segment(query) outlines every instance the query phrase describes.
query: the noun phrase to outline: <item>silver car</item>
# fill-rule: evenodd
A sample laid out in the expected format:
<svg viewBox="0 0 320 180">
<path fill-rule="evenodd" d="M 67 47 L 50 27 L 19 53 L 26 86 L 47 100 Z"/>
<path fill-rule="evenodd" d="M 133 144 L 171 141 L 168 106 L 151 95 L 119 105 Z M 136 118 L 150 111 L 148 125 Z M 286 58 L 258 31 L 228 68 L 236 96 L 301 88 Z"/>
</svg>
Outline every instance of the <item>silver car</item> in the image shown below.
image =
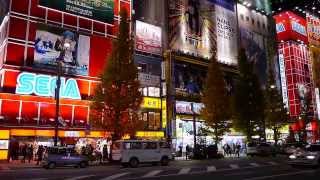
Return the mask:
<svg viewBox="0 0 320 180">
<path fill-rule="evenodd" d="M 295 166 L 299 165 L 310 166 L 319 166 L 320 164 L 320 144 L 310 144 L 312 145 L 307 145 L 305 149 L 304 150 L 296 151 L 296 152 L 289 156 L 289 160 L 288 163 L 291 165 Z"/>
<path fill-rule="evenodd" d="M 56 168 L 54 167 L 61 166 L 68 166 L 79 167 L 83 168 L 87 166 L 89 161 L 87 157 L 85 156 L 79 155 L 73 148 L 61 147 L 51 147 L 53 148 L 48 148 L 44 156 L 44 158 L 42 162 L 41 162 L 43 167 L 49 169 Z"/>
</svg>

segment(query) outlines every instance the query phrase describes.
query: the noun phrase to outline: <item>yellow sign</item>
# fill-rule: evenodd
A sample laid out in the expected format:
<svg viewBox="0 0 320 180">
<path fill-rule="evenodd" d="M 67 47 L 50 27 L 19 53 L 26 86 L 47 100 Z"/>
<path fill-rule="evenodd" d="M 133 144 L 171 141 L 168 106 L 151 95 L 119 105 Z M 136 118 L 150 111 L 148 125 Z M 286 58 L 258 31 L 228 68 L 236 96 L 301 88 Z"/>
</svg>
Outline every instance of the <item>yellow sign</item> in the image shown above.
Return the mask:
<svg viewBox="0 0 320 180">
<path fill-rule="evenodd" d="M 161 109 L 161 99 L 159 98 L 155 98 L 145 97 L 144 96 L 143 101 L 141 105 L 142 108 L 155 109 Z"/>
<path fill-rule="evenodd" d="M 9 134 L 10 136 L 9 130 L 0 130 L 0 139 L 6 139 L 4 140 L 9 139 Z"/>
<path fill-rule="evenodd" d="M 167 115 L 166 104 L 166 100 L 164 100 L 166 99 L 162 100 L 162 128 L 166 128 L 167 124 Z"/>
<path fill-rule="evenodd" d="M 152 138 L 150 137 L 157 138 L 163 138 L 164 136 L 164 132 L 162 131 L 138 131 L 137 133 L 136 131 L 136 136 L 139 137 L 148 137 Z"/>
<path fill-rule="evenodd" d="M 8 150 L 0 150 L 0 160 L 7 160 L 8 156 Z"/>
</svg>

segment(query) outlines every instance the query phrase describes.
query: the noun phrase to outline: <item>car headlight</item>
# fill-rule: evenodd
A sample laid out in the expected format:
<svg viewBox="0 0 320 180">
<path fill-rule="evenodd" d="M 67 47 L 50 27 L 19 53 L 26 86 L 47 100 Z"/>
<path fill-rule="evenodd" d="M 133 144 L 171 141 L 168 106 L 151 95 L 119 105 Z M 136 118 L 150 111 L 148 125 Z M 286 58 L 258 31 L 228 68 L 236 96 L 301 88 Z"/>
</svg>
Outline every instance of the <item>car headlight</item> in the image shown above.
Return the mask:
<svg viewBox="0 0 320 180">
<path fill-rule="evenodd" d="M 311 155 L 305 157 L 310 160 L 316 159 L 315 158 L 315 156 Z"/>
<path fill-rule="evenodd" d="M 292 159 L 296 159 L 296 156 L 294 155 L 290 155 L 289 158 Z"/>
</svg>

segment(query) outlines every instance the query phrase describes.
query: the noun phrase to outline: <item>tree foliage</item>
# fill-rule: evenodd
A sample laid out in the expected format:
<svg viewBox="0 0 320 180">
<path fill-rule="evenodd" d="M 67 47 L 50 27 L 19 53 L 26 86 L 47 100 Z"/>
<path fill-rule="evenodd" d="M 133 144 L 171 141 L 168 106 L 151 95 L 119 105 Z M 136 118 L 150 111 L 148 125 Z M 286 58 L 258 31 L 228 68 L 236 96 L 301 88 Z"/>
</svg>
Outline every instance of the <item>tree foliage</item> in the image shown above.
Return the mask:
<svg viewBox="0 0 320 180">
<path fill-rule="evenodd" d="M 257 134 L 261 135 L 261 130 L 264 126 L 264 103 L 263 92 L 260 85 L 258 78 L 256 74 L 254 74 L 253 66 L 252 62 L 248 61 L 246 56 L 245 49 L 241 49 L 239 52 L 239 59 L 238 63 L 239 69 L 239 75 L 238 79 L 236 83 L 235 93 L 232 101 L 233 117 L 233 125 L 236 130 L 242 132 L 247 136 L 247 140 L 250 141 L 252 140 L 252 136 Z"/>
<path fill-rule="evenodd" d="M 210 64 L 208 70 L 206 82 L 204 89 L 204 93 L 202 99 L 203 105 L 204 103 L 204 108 L 202 109 L 201 114 L 208 128 L 204 130 L 207 134 L 212 134 L 214 138 L 216 145 L 221 141 L 221 137 L 230 129 L 228 121 L 230 117 L 230 103 L 229 98 L 227 95 L 226 85 L 224 80 L 223 73 L 220 68 L 220 64 L 219 64 L 214 56 L 213 56 Z"/>
<path fill-rule="evenodd" d="M 134 52 L 133 39 L 131 39 L 128 19 L 128 15 L 126 11 L 120 11 L 121 18 L 118 37 L 113 43 L 113 49 L 103 73 L 101 76 L 101 82 L 95 92 L 91 109 L 91 124 L 99 128 L 102 128 L 112 133 L 112 141 L 117 140 L 122 138 L 125 134 L 129 134 L 131 137 L 134 136 L 136 131 L 142 127 L 142 123 L 138 117 L 138 112 L 142 100 L 142 96 L 139 90 L 140 85 L 138 79 L 138 71 L 136 65 L 134 64 L 133 53 Z"/>
</svg>

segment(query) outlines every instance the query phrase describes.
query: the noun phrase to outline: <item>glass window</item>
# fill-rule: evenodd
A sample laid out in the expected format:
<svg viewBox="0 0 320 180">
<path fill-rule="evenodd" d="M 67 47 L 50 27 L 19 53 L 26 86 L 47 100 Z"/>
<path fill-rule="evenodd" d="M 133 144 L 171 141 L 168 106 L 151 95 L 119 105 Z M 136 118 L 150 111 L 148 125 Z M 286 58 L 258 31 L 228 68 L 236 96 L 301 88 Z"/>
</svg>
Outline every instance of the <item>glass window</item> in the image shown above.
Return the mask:
<svg viewBox="0 0 320 180">
<path fill-rule="evenodd" d="M 153 112 L 149 112 L 149 129 L 154 129 L 155 123 L 155 113 Z"/>
<path fill-rule="evenodd" d="M 142 143 L 138 142 L 132 142 L 131 145 L 131 149 L 142 149 Z"/>
<path fill-rule="evenodd" d="M 148 143 L 144 143 L 144 149 L 157 149 L 157 143 L 155 142 L 146 142 Z"/>
<path fill-rule="evenodd" d="M 130 149 L 130 143 L 128 141 L 127 143 L 123 143 L 123 149 Z"/>
<path fill-rule="evenodd" d="M 153 129 L 158 130 L 160 129 L 160 120 L 161 122 L 160 117 L 160 113 L 155 113 L 155 128 Z"/>
<path fill-rule="evenodd" d="M 160 142 L 160 148 L 170 148 L 170 144 L 167 142 Z"/>
</svg>

